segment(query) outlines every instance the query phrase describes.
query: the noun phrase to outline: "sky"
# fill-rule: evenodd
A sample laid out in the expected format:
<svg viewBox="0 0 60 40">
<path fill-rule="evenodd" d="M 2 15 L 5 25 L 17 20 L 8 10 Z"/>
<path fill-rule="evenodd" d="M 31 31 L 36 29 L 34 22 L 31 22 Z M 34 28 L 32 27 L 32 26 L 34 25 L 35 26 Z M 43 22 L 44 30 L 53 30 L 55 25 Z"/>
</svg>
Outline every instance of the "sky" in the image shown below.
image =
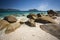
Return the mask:
<svg viewBox="0 0 60 40">
<path fill-rule="evenodd" d="M 59 12 L 60 8 L 60 0 L 0 0 L 0 8 L 9 9 L 11 8 L 12 9 L 26 10 L 32 9 L 36 9 L 44 11 L 52 9 L 53 10 L 58 10 Z"/>
</svg>

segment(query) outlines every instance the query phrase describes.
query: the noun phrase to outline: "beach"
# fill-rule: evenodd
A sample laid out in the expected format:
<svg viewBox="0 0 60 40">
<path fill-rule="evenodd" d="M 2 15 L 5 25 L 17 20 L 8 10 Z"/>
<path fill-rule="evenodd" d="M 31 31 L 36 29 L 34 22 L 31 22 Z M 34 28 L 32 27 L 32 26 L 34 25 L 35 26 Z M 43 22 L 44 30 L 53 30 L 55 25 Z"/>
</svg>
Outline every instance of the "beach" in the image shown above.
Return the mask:
<svg viewBox="0 0 60 40">
<path fill-rule="evenodd" d="M 60 40 L 60 0 L 0 0 L 0 40 Z"/>
<path fill-rule="evenodd" d="M 13 32 L 12 32 L 8 34 L 6 34 L 4 33 L 5 29 L 1 31 L 0 32 L 0 40 L 59 40 L 59 39 L 52 35 L 44 31 L 40 28 L 40 25 L 44 25 L 41 23 L 36 23 L 36 27 L 31 27 L 25 24 L 23 24 Z M 24 16 L 22 17 L 17 17 L 18 21 L 16 22 L 23 21 L 27 21 L 28 19 L 28 18 Z M 58 19 L 60 18 L 59 16 Z M 57 19 L 56 21 L 58 22 Z"/>
</svg>

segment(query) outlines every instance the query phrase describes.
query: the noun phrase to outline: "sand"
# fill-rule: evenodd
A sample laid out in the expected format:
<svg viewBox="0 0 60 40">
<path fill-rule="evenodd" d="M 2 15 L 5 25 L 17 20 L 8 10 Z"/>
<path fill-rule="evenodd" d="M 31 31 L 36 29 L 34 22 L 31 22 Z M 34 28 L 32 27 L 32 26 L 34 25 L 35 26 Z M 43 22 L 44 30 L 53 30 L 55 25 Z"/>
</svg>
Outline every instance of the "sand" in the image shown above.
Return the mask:
<svg viewBox="0 0 60 40">
<path fill-rule="evenodd" d="M 0 32 L 0 40 L 60 40 L 58 39 L 52 35 L 42 30 L 39 26 L 44 24 L 39 23 L 36 23 L 36 27 L 31 27 L 25 24 L 22 24 L 21 27 L 18 28 L 18 29 L 11 33 L 7 34 L 4 33 L 5 29 L 1 31 Z M 27 21 L 28 19 L 25 17 L 21 18 L 23 17 L 19 17 L 16 19 L 20 20 L 18 22 L 21 20 Z"/>
</svg>

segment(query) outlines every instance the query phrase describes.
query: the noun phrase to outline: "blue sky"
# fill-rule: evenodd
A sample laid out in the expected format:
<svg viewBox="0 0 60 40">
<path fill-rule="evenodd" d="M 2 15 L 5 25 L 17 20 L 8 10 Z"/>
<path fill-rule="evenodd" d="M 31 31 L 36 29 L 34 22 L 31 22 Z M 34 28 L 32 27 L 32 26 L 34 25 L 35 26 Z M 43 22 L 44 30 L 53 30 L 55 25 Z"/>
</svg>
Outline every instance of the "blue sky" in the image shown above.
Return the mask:
<svg viewBox="0 0 60 40">
<path fill-rule="evenodd" d="M 45 11 L 51 9 L 56 10 L 60 10 L 60 0 L 0 0 L 0 8 L 8 8 L 6 9 L 10 8 L 22 10 L 23 10 L 36 9 Z"/>
</svg>

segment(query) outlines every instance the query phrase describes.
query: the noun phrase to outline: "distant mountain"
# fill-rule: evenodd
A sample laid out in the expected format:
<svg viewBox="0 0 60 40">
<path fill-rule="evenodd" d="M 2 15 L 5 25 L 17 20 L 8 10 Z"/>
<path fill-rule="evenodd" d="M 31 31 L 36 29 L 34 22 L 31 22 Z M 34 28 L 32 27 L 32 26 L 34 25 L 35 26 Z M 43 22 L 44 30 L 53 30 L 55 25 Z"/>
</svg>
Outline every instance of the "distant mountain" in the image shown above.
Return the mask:
<svg viewBox="0 0 60 40">
<path fill-rule="evenodd" d="M 28 11 L 34 12 L 38 12 L 40 10 L 35 9 L 31 9 Z"/>
<path fill-rule="evenodd" d="M 4 12 L 15 11 L 19 11 L 21 10 L 13 9 L 0 9 L 0 12 Z"/>
<path fill-rule="evenodd" d="M 22 10 L 14 9 L 6 9 L 0 8 L 0 12 L 20 12 Z M 31 10 L 23 11 L 21 12 L 44 12 L 46 11 L 41 11 L 40 9 L 40 11 L 36 9 L 29 9 Z M 60 13 L 60 11 L 55 11 L 59 13 Z"/>
<path fill-rule="evenodd" d="M 18 12 L 22 10 L 12 9 L 0 9 L 0 12 L 11 12 L 9 11 Z M 35 9 L 31 9 L 26 11 L 28 12 L 39 12 L 39 10 Z M 25 11 L 23 11 L 23 12 L 27 12 Z"/>
</svg>

